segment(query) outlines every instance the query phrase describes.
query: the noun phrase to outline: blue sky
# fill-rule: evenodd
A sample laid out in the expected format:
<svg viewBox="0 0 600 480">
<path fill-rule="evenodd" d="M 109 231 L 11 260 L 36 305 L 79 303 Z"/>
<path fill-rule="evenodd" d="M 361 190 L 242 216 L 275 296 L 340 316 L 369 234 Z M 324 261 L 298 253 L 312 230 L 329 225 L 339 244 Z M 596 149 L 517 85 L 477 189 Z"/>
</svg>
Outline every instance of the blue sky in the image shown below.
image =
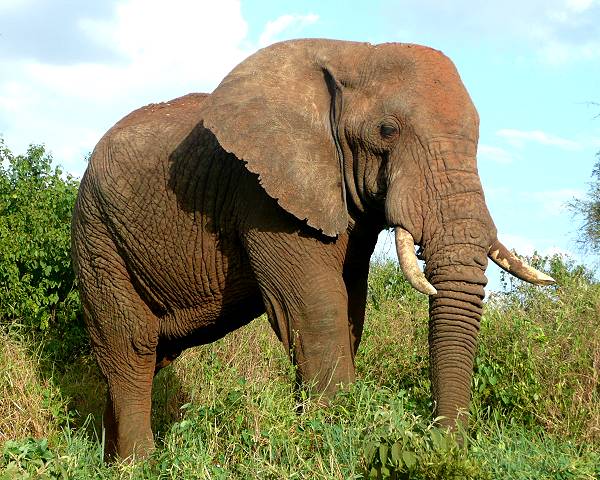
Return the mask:
<svg viewBox="0 0 600 480">
<path fill-rule="evenodd" d="M 62 166 L 79 177 L 85 169 L 84 157 L 111 125 L 131 110 L 147 103 L 167 100 L 192 91 L 211 91 L 233 66 L 260 47 L 279 40 L 300 37 L 327 37 L 377 43 L 391 41 L 419 43 L 440 49 L 455 62 L 481 116 L 479 168 L 488 204 L 504 243 L 523 254 L 565 252 L 592 266 L 596 259 L 582 257 L 574 243 L 578 227 L 563 203 L 585 194 L 600 143 L 600 107 L 589 104 L 600 101 L 600 0 L 540 0 L 491 2 L 414 0 L 330 1 L 286 1 L 112 0 L 81 2 L 66 0 L 0 0 L 0 133 L 11 150 L 22 153 L 29 143 L 45 143 Z M 488 270 L 492 288 L 498 286 L 498 270 L 493 264 Z M 390 252 L 391 242 L 381 242 L 380 250 Z"/>
</svg>

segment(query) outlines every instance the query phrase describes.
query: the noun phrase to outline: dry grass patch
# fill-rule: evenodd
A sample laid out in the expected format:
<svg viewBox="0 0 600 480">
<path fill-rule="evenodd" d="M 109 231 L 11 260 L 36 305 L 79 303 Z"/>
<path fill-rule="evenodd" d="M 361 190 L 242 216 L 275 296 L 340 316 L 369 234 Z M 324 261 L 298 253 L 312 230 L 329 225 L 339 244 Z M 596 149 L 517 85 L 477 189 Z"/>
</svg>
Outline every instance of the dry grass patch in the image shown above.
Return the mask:
<svg viewBox="0 0 600 480">
<path fill-rule="evenodd" d="M 43 437 L 52 438 L 60 433 L 60 425 L 66 417 L 67 413 L 66 403 L 61 400 L 61 394 L 50 378 L 43 378 L 40 374 L 40 360 L 39 353 L 33 352 L 23 341 L 0 332 L 0 448 L 8 441 L 29 436 L 38 438 Z"/>
</svg>

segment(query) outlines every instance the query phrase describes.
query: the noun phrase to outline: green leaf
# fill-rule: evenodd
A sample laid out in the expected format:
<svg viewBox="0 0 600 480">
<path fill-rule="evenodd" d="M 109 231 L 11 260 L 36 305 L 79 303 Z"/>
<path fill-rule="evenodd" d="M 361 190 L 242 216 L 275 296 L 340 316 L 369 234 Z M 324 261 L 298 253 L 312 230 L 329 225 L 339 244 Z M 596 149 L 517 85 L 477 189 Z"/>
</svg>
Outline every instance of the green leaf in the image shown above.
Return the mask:
<svg viewBox="0 0 600 480">
<path fill-rule="evenodd" d="M 391 458 L 394 465 L 400 465 L 402 460 L 402 448 L 399 442 L 395 442 L 392 446 L 391 451 Z"/>
<path fill-rule="evenodd" d="M 414 452 L 410 451 L 403 451 L 402 454 L 402 458 L 404 462 L 405 465 L 407 466 L 408 470 L 413 470 L 416 465 L 417 461 L 417 458 Z"/>
<path fill-rule="evenodd" d="M 430 432 L 431 439 L 435 450 L 447 450 L 447 443 L 446 439 L 444 435 L 440 430 L 436 428 L 432 428 Z"/>
<path fill-rule="evenodd" d="M 379 446 L 379 456 L 381 463 L 381 465 L 385 465 L 387 459 L 389 448 L 390 447 L 386 444 L 384 443 Z"/>
<path fill-rule="evenodd" d="M 366 445 L 365 450 L 365 456 L 368 464 L 372 463 L 378 448 L 378 443 L 371 441 Z"/>
</svg>

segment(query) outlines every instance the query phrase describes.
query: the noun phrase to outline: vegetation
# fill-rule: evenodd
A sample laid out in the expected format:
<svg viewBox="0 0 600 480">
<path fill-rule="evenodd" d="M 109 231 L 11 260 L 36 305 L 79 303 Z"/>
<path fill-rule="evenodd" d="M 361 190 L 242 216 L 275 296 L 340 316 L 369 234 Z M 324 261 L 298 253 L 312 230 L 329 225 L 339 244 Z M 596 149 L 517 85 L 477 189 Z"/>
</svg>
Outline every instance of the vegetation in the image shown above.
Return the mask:
<svg viewBox="0 0 600 480">
<path fill-rule="evenodd" d="M 48 223 L 26 240 L 29 223 L 2 219 L 2 252 L 0 272 L 15 272 L 14 258 L 20 270 L 2 284 L 6 290 L 14 281 L 22 296 L 9 291 L 12 301 L 0 300 L 0 479 L 25 478 L 115 478 L 366 479 L 600 479 L 600 286 L 589 271 L 561 257 L 531 259 L 536 266 L 552 273 L 559 285 L 542 289 L 506 280 L 506 292 L 490 297 L 482 323 L 474 380 L 470 429 L 453 437 L 435 427 L 431 418 L 432 405 L 429 391 L 427 343 L 427 300 L 404 281 L 395 263 L 382 261 L 372 264 L 366 326 L 357 362 L 358 381 L 339 394 L 328 408 L 319 408 L 316 400 L 294 392 L 294 370 L 264 317 L 212 344 L 187 350 L 173 365 L 162 370 L 154 383 L 153 425 L 158 445 L 150 460 L 103 465 L 100 423 L 105 387 L 81 335 L 80 311 L 68 272 L 68 220 L 76 183 L 58 172 L 25 159 L 48 159 L 39 147 L 32 147 L 21 160 L 24 170 L 11 188 L 2 187 L 0 204 L 5 205 L 12 194 L 18 207 L 8 211 L 16 218 L 24 214 Z M 35 184 L 29 173 L 45 178 L 46 185 L 30 193 L 21 182 Z M 38 256 L 52 268 L 35 270 L 31 248 L 43 250 Z M 59 295 L 55 302 L 39 301 L 37 310 L 29 304 L 33 287 L 39 299 Z M 4 161 L 3 183 L 14 175 L 12 163 Z M 52 230 L 60 242 L 45 241 Z M 59 349 L 55 339 L 66 339 Z M 14 158 L 4 149 L 3 158 Z M 295 414 L 300 405 L 305 413 Z"/>
<path fill-rule="evenodd" d="M 81 320 L 79 299 L 74 286 L 74 279 L 70 259 L 70 220 L 79 182 L 68 175 L 64 176 L 59 168 L 52 168 L 52 157 L 45 152 L 44 146 L 30 146 L 25 155 L 13 155 L 0 136 L 0 326 L 9 327 L 13 330 L 18 327 L 25 332 L 37 331 L 54 355 L 71 356 L 73 348 L 83 345 L 85 336 Z"/>
<path fill-rule="evenodd" d="M 592 180 L 589 185 L 588 195 L 582 199 L 573 199 L 569 204 L 571 211 L 582 219 L 579 241 L 582 247 L 586 250 L 596 253 L 600 253 L 600 151 L 596 155 L 597 159 L 592 172 Z"/>
</svg>

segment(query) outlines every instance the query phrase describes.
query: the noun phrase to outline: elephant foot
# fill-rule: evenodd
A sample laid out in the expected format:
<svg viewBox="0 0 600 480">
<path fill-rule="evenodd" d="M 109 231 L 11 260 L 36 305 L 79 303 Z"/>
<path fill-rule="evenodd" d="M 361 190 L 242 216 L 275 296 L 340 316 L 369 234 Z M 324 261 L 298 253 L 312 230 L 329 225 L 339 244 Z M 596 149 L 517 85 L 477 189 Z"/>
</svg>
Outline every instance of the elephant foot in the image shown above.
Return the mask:
<svg viewBox="0 0 600 480">
<path fill-rule="evenodd" d="M 147 399 L 147 408 L 141 409 L 138 403 L 129 402 L 127 396 L 122 394 L 113 400 L 109 393 L 106 405 L 103 420 L 104 462 L 110 462 L 119 459 L 131 462 L 147 458 L 155 448 L 150 422 L 150 398 Z"/>
</svg>

